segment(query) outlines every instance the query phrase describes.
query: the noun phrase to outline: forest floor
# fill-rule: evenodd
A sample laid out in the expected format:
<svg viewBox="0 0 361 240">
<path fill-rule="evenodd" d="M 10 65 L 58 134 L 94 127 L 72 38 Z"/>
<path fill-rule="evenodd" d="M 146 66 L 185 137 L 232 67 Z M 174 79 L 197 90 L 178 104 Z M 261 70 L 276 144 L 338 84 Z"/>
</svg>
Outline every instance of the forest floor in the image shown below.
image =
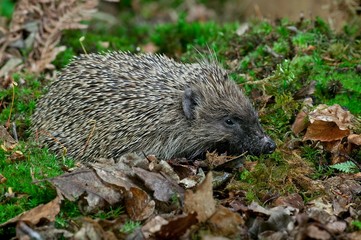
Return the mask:
<svg viewBox="0 0 361 240">
<path fill-rule="evenodd" d="M 0 202 L 0 236 L 5 238 L 31 236 L 35 239 L 62 238 L 122 239 L 126 238 L 167 239 L 210 239 L 217 236 L 233 239 L 361 239 L 361 32 L 359 20 L 352 19 L 337 33 L 321 18 L 302 18 L 294 22 L 284 18 L 275 20 L 257 19 L 242 23 L 237 21 L 217 22 L 208 20 L 213 14 L 201 5 L 194 5 L 195 12 L 183 7 L 176 18 L 160 5 L 135 1 L 114 5 L 123 10 L 111 15 L 103 10 L 90 16 L 97 7 L 97 0 L 82 1 L 19 1 L 16 9 L 11 1 L 4 1 L 0 33 Z M 120 51 L 161 53 L 182 62 L 195 62 L 205 56 L 215 57 L 251 99 L 258 111 L 262 125 L 277 145 L 276 151 L 270 155 L 233 157 L 207 153 L 206 158 L 191 162 L 174 159 L 157 159 L 153 156 L 126 155 L 115 164 L 93 163 L 86 166 L 66 156 L 57 156 L 35 141 L 30 135 L 31 116 L 36 107 L 36 102 L 46 91 L 46 87 L 75 55 L 115 50 Z"/>
</svg>

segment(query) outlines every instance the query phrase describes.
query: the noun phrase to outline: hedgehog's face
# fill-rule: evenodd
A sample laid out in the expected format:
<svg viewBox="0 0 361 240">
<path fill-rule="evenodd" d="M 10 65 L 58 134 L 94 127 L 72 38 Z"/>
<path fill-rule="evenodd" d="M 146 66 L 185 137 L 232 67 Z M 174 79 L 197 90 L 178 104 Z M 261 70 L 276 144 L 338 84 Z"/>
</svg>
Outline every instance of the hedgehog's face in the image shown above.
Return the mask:
<svg viewBox="0 0 361 240">
<path fill-rule="evenodd" d="M 246 153 L 253 155 L 268 154 L 274 151 L 276 146 L 272 139 L 269 138 L 264 132 L 262 128 L 256 115 L 247 119 L 229 115 L 221 118 L 208 125 L 209 133 L 214 137 L 220 140 L 215 143 L 213 148 L 221 153 L 226 152 L 231 155 L 236 155 Z"/>
<path fill-rule="evenodd" d="M 224 85 L 216 86 L 224 89 L 221 90 L 218 88 L 203 90 L 210 85 L 193 88 L 187 88 L 184 93 L 183 100 L 183 110 L 186 117 L 191 123 L 194 137 L 207 144 L 202 150 L 216 150 L 220 153 L 226 152 L 232 155 L 238 155 L 246 152 L 253 155 L 267 154 L 271 153 L 275 150 L 276 146 L 273 140 L 265 134 L 263 129 L 260 124 L 257 114 L 252 106 L 247 99 L 234 83 L 229 83 L 226 89 Z"/>
</svg>

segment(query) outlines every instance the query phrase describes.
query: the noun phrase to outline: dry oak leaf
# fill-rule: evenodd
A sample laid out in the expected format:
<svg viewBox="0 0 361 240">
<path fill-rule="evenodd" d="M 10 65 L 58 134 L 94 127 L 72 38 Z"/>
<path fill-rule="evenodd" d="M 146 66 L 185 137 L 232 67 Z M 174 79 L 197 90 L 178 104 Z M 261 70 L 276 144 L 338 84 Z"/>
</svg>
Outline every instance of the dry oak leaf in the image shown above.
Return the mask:
<svg viewBox="0 0 361 240">
<path fill-rule="evenodd" d="M 155 232 L 156 239 L 180 239 L 187 231 L 191 226 L 198 223 L 196 212 L 192 214 L 182 215 L 176 216 L 165 224 L 161 226 L 161 228 L 159 231 Z"/>
<path fill-rule="evenodd" d="M 96 171 L 97 176 L 103 181 L 112 185 L 118 186 L 119 187 L 125 191 L 130 189 L 132 187 L 136 187 L 136 186 L 129 177 L 130 170 L 126 175 L 126 170 L 121 168 L 117 165 L 113 165 L 108 163 L 102 163 L 96 162 L 98 163 L 94 163 L 90 164 L 92 168 Z"/>
<path fill-rule="evenodd" d="M 139 221 L 144 220 L 150 217 L 153 213 L 155 209 L 155 201 L 151 199 L 149 195 L 144 191 L 141 189 L 135 187 L 131 187 L 129 191 L 127 193 L 125 200 L 125 207 L 127 212 L 131 219 L 135 221 Z"/>
<path fill-rule="evenodd" d="M 291 125 L 291 130 L 292 130 L 295 135 L 296 133 L 296 135 L 300 133 L 304 130 L 306 129 L 309 124 L 307 116 L 307 113 L 305 111 L 301 110 L 297 115 L 295 120 L 292 126 Z"/>
<path fill-rule="evenodd" d="M 51 223 L 45 225 L 37 226 L 27 223 L 23 221 L 20 221 L 16 226 L 16 239 L 22 240 L 37 239 L 70 239 L 73 235 L 72 233 L 64 229 L 60 229 L 56 228 L 55 224 L 51 224 Z"/>
<path fill-rule="evenodd" d="M 1 147 L 4 151 L 8 151 L 14 149 L 17 144 L 17 143 L 14 139 L 8 132 L 6 128 L 4 126 L 0 125 L 0 142 L 2 142 Z"/>
<path fill-rule="evenodd" d="M 234 159 L 239 158 L 237 157 L 233 157 L 225 155 L 219 155 L 215 152 L 207 152 L 206 155 L 206 161 L 210 168 L 213 169 L 213 168 L 218 167 L 232 161 Z"/>
<path fill-rule="evenodd" d="M 0 184 L 5 183 L 7 180 L 6 176 L 5 178 L 0 172 Z"/>
<path fill-rule="evenodd" d="M 360 146 L 361 144 L 361 135 L 355 134 L 350 134 L 348 137 L 348 141 L 349 143 L 354 144 Z"/>
<path fill-rule="evenodd" d="M 302 132 L 307 128 L 310 123 L 308 117 L 308 115 L 311 109 L 312 106 L 313 108 L 313 102 L 312 98 L 308 97 L 303 100 L 303 106 L 299 113 L 298 113 L 294 122 L 291 127 L 291 129 L 295 135 L 297 135 Z"/>
<path fill-rule="evenodd" d="M 105 207 L 109 205 L 113 205 L 121 201 L 123 197 L 119 192 L 104 183 L 97 175 L 93 170 L 84 168 L 75 171 L 71 173 L 64 174 L 60 176 L 53 178 L 47 180 L 54 185 L 59 193 L 64 196 L 71 201 L 74 201 L 78 198 L 84 194 L 86 194 L 85 198 L 87 203 L 84 208 L 88 213 L 96 209 Z"/>
<path fill-rule="evenodd" d="M 0 224 L 0 228 L 6 226 L 18 223 L 20 221 L 28 222 L 34 225 L 37 225 L 40 221 L 45 219 L 49 222 L 54 222 L 56 217 L 60 210 L 60 203 L 61 201 L 59 197 L 56 197 L 55 199 L 46 204 L 42 204 L 28 211 L 24 212 L 13 218 L 2 224 Z"/>
<path fill-rule="evenodd" d="M 328 106 L 324 104 L 320 104 L 316 109 L 309 114 L 311 124 L 313 121 L 318 120 L 329 122 L 335 122 L 340 129 L 341 130 L 345 130 L 350 128 L 351 124 L 351 120 L 353 119 L 353 115 L 348 111 L 343 108 L 339 105 L 337 104 L 330 106 Z"/>
<path fill-rule="evenodd" d="M 154 192 L 153 194 L 154 198 L 160 201 L 167 202 L 176 194 L 182 197 L 184 193 L 184 190 L 175 182 L 164 174 L 162 175 L 161 173 L 153 172 L 148 171 L 141 168 L 134 167 L 133 170 L 138 177 L 144 181 L 145 186 Z"/>
<path fill-rule="evenodd" d="M 162 226 L 168 224 L 168 221 L 159 215 L 152 218 L 145 223 L 141 229 L 143 236 L 144 234 L 145 239 L 149 239 L 151 235 L 152 235 L 160 230 Z"/>
<path fill-rule="evenodd" d="M 194 192 L 192 190 L 188 190 L 185 192 L 184 209 L 184 213 L 197 213 L 197 218 L 200 222 L 204 222 L 208 219 L 215 213 L 216 209 L 216 203 L 213 197 L 212 180 L 213 180 L 212 173 L 213 172 L 209 172 L 203 182 L 198 186 L 196 188 Z"/>
<path fill-rule="evenodd" d="M 324 121 L 316 120 L 309 126 L 303 140 L 318 140 L 324 142 L 329 142 L 342 139 L 350 134 L 350 130 L 340 130 L 336 123 L 332 122 L 328 122 Z"/>
<path fill-rule="evenodd" d="M 74 234 L 73 238 L 74 240 L 91 239 L 100 239 L 115 240 L 117 239 L 113 232 L 109 231 L 105 231 L 101 225 L 96 221 L 92 219 L 85 217 L 83 217 L 81 223 L 81 228 Z"/>
<path fill-rule="evenodd" d="M 313 224 L 307 227 L 307 231 L 306 232 L 307 236 L 311 239 L 327 240 L 331 239 L 331 235 L 325 230 L 324 230 L 318 226 L 317 226 Z"/>
<path fill-rule="evenodd" d="M 207 222 L 210 226 L 213 232 L 222 236 L 236 237 L 236 236 L 240 234 L 242 230 L 241 227 L 245 225 L 245 221 L 244 220 L 239 214 L 234 212 L 227 208 L 220 205 L 219 205 L 214 213 Z"/>
<path fill-rule="evenodd" d="M 321 104 L 313 111 L 309 115 L 310 124 L 304 137 L 304 140 L 318 140 L 326 142 L 340 140 L 350 134 L 350 129 L 352 126 L 351 119 L 352 121 L 353 115 L 348 111 L 343 109 L 340 105 L 336 104 L 332 106 L 328 107 L 327 105 Z"/>
<path fill-rule="evenodd" d="M 258 215 L 250 228 L 251 235 L 255 235 L 264 234 L 269 231 L 276 231 L 283 232 L 287 230 L 289 226 L 292 226 L 295 221 L 295 217 L 298 214 L 299 210 L 289 206 L 279 206 L 269 209 L 264 208 L 257 203 L 253 201 L 248 207 L 252 216 L 255 212 Z"/>
<path fill-rule="evenodd" d="M 92 239 L 96 240 L 99 239 L 108 240 L 125 239 L 126 234 L 119 230 L 124 226 L 124 225 L 129 218 L 127 215 L 123 214 L 111 220 L 106 219 L 96 218 L 96 219 L 84 216 L 74 219 L 74 225 L 78 227 L 72 229 L 73 233 L 73 238 L 64 238 L 67 239 L 88 239 L 88 240 Z M 44 239 L 50 239 L 49 237 Z M 60 238 L 55 238 L 58 239 Z"/>
<path fill-rule="evenodd" d="M 304 202 L 300 194 L 296 193 L 292 193 L 294 194 L 290 194 L 287 196 L 281 196 L 277 198 L 274 202 L 274 205 L 277 206 L 290 206 L 297 209 L 302 210 L 304 207 Z"/>
<path fill-rule="evenodd" d="M 354 176 L 350 176 L 346 174 L 329 178 L 324 182 L 325 187 L 325 191 L 330 199 L 332 199 L 333 215 L 339 216 L 344 213 L 349 211 L 352 204 L 358 204 L 354 202 L 361 193 L 361 185 L 358 181 L 354 179 Z"/>
</svg>

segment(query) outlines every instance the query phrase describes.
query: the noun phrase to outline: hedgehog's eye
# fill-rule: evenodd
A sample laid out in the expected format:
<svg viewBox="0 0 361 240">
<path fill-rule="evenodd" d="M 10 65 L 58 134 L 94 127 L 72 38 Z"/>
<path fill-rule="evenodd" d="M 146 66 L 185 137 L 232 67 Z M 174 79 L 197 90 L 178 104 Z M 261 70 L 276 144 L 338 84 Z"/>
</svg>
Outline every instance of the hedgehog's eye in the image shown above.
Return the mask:
<svg viewBox="0 0 361 240">
<path fill-rule="evenodd" d="M 225 123 L 230 126 L 232 126 L 236 123 L 231 119 L 229 118 L 225 120 Z"/>
</svg>

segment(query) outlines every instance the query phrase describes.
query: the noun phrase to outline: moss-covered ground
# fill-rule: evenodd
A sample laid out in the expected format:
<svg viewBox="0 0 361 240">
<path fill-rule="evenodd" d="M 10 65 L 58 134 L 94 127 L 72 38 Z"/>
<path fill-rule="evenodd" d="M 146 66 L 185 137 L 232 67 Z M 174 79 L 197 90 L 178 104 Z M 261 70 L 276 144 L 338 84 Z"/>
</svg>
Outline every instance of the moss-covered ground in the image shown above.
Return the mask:
<svg viewBox="0 0 361 240">
<path fill-rule="evenodd" d="M 58 55 L 54 63 L 58 71 L 68 64 L 73 56 L 84 52 L 78 38 L 85 37 L 83 44 L 87 52 L 118 50 L 137 52 L 146 44 L 152 43 L 158 48 L 158 52 L 185 62 L 194 62 L 203 55 L 213 55 L 226 69 L 230 70 L 232 78 L 243 87 L 245 91 L 254 101 L 259 111 L 262 123 L 269 135 L 276 141 L 278 148 L 273 154 L 257 158 L 248 156 L 246 160 L 258 160 L 257 166 L 251 171 L 245 171 L 239 174 L 240 183 L 236 187 L 247 190 L 247 199 L 260 201 L 270 194 L 283 194 L 299 191 L 307 200 L 317 196 L 318 192 L 308 192 L 303 186 L 290 180 L 290 172 L 294 166 L 285 144 L 295 137 L 289 128 L 303 104 L 296 97 L 298 92 L 315 81 L 315 93 L 312 95 L 315 105 L 321 103 L 330 105 L 337 103 L 346 108 L 357 117 L 361 119 L 361 34 L 352 26 L 346 26 L 343 32 L 337 34 L 331 31 L 326 23 L 320 19 L 291 22 L 285 19 L 276 22 L 256 21 L 249 23 L 249 30 L 243 34 L 237 34 L 240 23 L 219 24 L 214 22 L 194 23 L 186 23 L 184 15 L 177 22 L 158 25 L 147 23 L 137 24 L 129 20 L 120 25 L 107 29 L 99 23 L 90 22 L 90 28 L 86 30 L 70 30 L 64 33 L 60 44 L 66 46 L 66 50 Z M 9 121 L 15 123 L 19 140 L 18 146 L 14 149 L 0 148 L 0 174 L 8 180 L 0 185 L 0 223 L 4 222 L 24 211 L 51 200 L 56 196 L 56 192 L 46 183 L 38 180 L 62 174 L 65 168 L 74 167 L 74 161 L 63 157 L 58 157 L 37 145 L 29 136 L 30 117 L 36 107 L 36 101 L 46 89 L 48 81 L 42 76 L 35 76 L 22 71 L 13 76 L 18 85 L 13 88 L 0 90 L 0 125 L 6 125 Z M 310 178 L 322 179 L 335 173 L 329 166 L 329 160 L 327 154 L 306 144 L 300 147 L 299 157 L 304 163 L 304 169 L 312 169 L 306 173 Z M 81 214 L 75 205 L 67 203 L 56 222 L 64 227 L 71 218 Z M 266 106 L 256 98 L 257 94 L 271 97 Z M 10 156 L 19 150 L 24 158 L 12 160 Z M 355 152 L 354 158 L 360 157 L 360 152 Z M 119 210 L 112 210 L 111 214 L 119 214 Z"/>
</svg>

